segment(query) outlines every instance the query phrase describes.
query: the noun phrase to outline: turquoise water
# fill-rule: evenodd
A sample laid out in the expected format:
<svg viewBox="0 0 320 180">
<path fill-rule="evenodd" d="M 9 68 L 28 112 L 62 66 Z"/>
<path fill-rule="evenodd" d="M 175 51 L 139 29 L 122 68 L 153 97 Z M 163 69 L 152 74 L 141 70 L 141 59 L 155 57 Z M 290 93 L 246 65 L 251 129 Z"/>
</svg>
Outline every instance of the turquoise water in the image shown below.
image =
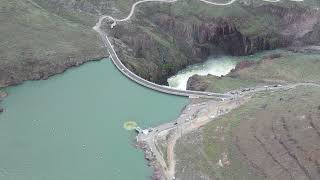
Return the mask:
<svg viewBox="0 0 320 180">
<path fill-rule="evenodd" d="M 146 166 L 142 151 L 137 149 L 133 146 L 134 132 L 123 129 L 123 123 L 130 120 L 135 121 L 142 127 L 153 126 L 176 118 L 183 106 L 187 103 L 187 99 L 158 93 L 140 86 L 127 79 L 119 72 L 115 68 L 109 59 L 104 61 L 90 63 L 56 76 L 45 81 L 37 81 L 27 82 L 20 86 L 7 88 L 9 95 L 0 105 L 5 108 L 5 112 L 0 115 L 0 179 L 9 180 L 118 180 L 134 180 L 149 179 L 152 170 Z"/>
</svg>

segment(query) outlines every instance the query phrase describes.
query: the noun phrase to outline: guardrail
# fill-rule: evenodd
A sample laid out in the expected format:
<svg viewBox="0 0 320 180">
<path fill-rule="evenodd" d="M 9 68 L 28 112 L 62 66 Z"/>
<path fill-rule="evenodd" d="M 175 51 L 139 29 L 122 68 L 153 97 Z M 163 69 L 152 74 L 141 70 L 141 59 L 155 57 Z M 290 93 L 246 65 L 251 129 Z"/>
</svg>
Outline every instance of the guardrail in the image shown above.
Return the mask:
<svg viewBox="0 0 320 180">
<path fill-rule="evenodd" d="M 181 90 L 175 89 L 170 87 L 157 84 L 146 80 L 137 75 L 131 71 L 122 63 L 114 49 L 109 39 L 106 34 L 99 29 L 97 30 L 101 37 L 103 41 L 105 46 L 106 46 L 111 57 L 113 63 L 121 73 L 125 75 L 126 77 L 139 84 L 150 89 L 164 93 L 173 95 L 189 97 L 198 97 L 213 98 L 221 100 L 230 97 L 229 95 L 217 93 L 207 92 L 196 91 L 186 90 Z"/>
</svg>

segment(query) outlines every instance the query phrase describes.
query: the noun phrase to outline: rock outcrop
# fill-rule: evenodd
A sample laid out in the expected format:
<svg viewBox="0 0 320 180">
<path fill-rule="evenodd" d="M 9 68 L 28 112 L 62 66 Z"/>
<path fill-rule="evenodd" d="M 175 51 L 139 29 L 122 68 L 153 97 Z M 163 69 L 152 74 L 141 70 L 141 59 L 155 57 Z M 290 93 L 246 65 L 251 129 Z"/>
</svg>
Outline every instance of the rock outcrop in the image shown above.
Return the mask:
<svg viewBox="0 0 320 180">
<path fill-rule="evenodd" d="M 1 101 L 6 97 L 9 95 L 5 92 L 1 91 L 0 92 L 0 101 Z"/>
<path fill-rule="evenodd" d="M 317 36 L 320 13 L 316 9 L 296 5 L 287 7 L 273 4 L 265 4 L 254 6 L 239 4 L 237 8 L 248 12 L 236 15 L 222 13 L 219 15 L 212 17 L 209 12 L 200 12 L 200 14 L 195 14 L 189 11 L 183 12 L 183 15 L 175 9 L 179 6 L 161 5 L 155 5 L 151 3 L 144 5 L 142 9 L 137 10 L 136 15 L 130 22 L 120 23 L 113 29 L 109 29 L 109 24 L 104 26 L 113 38 L 121 59 L 128 68 L 144 78 L 160 84 L 167 84 L 167 78 L 189 65 L 204 61 L 207 57 L 213 54 L 225 54 L 237 56 L 242 56 L 256 53 L 256 52 L 278 48 L 299 45 L 307 45 L 320 42 L 320 38 L 316 40 L 308 37 Z M 202 9 L 205 4 L 203 4 L 196 8 Z"/>
<path fill-rule="evenodd" d="M 210 83 L 208 82 L 206 82 L 206 78 L 203 77 L 205 76 L 195 75 L 191 77 L 188 80 L 187 84 L 187 88 L 188 90 L 201 91 L 205 91 L 207 90 Z M 209 76 L 213 76 L 211 75 L 206 75 Z"/>
<path fill-rule="evenodd" d="M 0 102 L 6 97 L 7 97 L 8 94 L 6 92 L 0 91 Z M 4 110 L 1 106 L 0 109 L 0 113 L 4 112 Z"/>
</svg>

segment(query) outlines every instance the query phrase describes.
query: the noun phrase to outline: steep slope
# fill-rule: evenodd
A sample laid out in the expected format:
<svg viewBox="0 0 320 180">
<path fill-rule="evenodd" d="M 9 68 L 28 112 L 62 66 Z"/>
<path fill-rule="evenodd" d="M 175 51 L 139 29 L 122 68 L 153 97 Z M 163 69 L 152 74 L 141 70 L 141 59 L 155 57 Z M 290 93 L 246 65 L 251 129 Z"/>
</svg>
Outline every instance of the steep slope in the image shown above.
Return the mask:
<svg viewBox="0 0 320 180">
<path fill-rule="evenodd" d="M 195 0 L 189 1 L 179 1 L 175 3 L 147 3 L 139 6 L 136 10 L 135 16 L 128 22 L 122 22 L 110 30 L 110 23 L 105 25 L 105 29 L 114 39 L 114 43 L 122 60 L 126 66 L 138 74 L 147 79 L 162 84 L 166 84 L 166 79 L 188 65 L 200 62 L 210 55 L 215 54 L 226 54 L 238 56 L 252 54 L 261 51 L 283 47 L 313 45 L 318 44 L 320 39 L 315 38 L 319 36 L 319 11 L 316 7 L 306 4 L 288 1 L 281 3 L 239 1 L 229 6 L 215 6 L 206 4 Z"/>
<path fill-rule="evenodd" d="M 194 90 L 218 92 L 224 92 L 241 88 L 247 88 L 259 85 L 273 84 L 282 84 L 302 82 L 317 83 L 319 84 L 320 75 L 319 71 L 320 65 L 320 53 L 295 53 L 288 51 L 282 51 L 282 53 L 277 53 L 268 55 L 257 61 L 243 61 L 238 64 L 235 69 L 225 76 L 223 77 L 217 77 L 212 75 L 204 76 L 200 76 L 196 75 L 188 79 L 187 89 Z"/>
<path fill-rule="evenodd" d="M 31 0 L 2 0 L 0 3 L 0 10 L 1 14 L 0 19 L 0 40 L 1 44 L 0 49 L 0 87 L 18 84 L 25 80 L 36 79 L 45 79 L 52 75 L 63 72 L 66 68 L 78 65 L 91 60 L 96 60 L 108 56 L 98 37 L 91 27 L 77 22 L 75 19 L 71 20 L 50 12 Z"/>
<path fill-rule="evenodd" d="M 301 87 L 299 88 L 280 92 L 270 93 L 271 92 L 257 94 L 247 103 L 225 115 L 209 123 L 200 129 L 181 138 L 176 146 L 177 168 L 176 179 L 194 180 L 195 179 L 211 179 L 236 180 L 240 179 L 253 180 L 263 179 L 272 180 L 318 180 L 320 175 L 319 167 L 320 140 L 319 142 L 320 108 L 320 92 L 318 87 Z"/>
</svg>

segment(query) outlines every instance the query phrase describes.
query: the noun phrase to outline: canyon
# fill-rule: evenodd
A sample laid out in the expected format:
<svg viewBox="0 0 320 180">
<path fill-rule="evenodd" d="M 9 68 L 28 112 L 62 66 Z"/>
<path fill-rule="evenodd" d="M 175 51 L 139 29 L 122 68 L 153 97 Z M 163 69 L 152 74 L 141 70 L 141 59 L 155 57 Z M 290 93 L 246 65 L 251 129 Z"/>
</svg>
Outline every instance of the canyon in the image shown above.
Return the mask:
<svg viewBox="0 0 320 180">
<path fill-rule="evenodd" d="M 180 70 L 189 65 L 199 63 L 204 61 L 211 55 L 223 54 L 235 56 L 244 56 L 267 50 L 297 46 L 304 46 L 317 44 L 319 41 L 319 12 L 316 8 L 295 4 L 282 5 L 268 3 L 246 4 L 240 1 L 233 6 L 224 7 L 224 12 L 214 13 L 217 7 L 206 7 L 209 5 L 198 4 L 194 1 L 184 2 L 178 2 L 171 4 L 148 3 L 140 6 L 135 15 L 129 22 L 119 22 L 114 28 L 110 28 L 111 21 L 105 24 L 104 28 L 110 35 L 117 50 L 117 53 L 127 67 L 137 74 L 146 79 L 159 84 L 167 84 L 167 78 L 175 74 Z M 190 10 L 184 8 L 196 6 Z"/>
</svg>

